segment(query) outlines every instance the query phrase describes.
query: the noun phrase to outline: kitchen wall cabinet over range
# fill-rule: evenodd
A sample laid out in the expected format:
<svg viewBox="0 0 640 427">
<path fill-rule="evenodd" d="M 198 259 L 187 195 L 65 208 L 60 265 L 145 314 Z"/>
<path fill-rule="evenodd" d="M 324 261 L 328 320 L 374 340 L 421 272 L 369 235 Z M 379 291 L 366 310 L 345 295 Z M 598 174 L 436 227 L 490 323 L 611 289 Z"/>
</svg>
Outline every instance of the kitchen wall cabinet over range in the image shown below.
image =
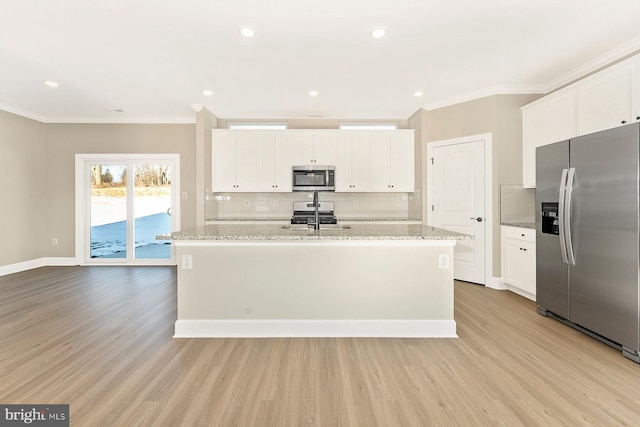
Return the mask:
<svg viewBox="0 0 640 427">
<path fill-rule="evenodd" d="M 502 281 L 513 291 L 535 301 L 536 287 L 536 254 L 535 229 L 529 229 L 517 227 L 506 226 L 502 226 Z"/>
<path fill-rule="evenodd" d="M 523 121 L 523 187 L 532 188 L 536 186 L 535 171 L 535 151 L 537 147 L 634 122 L 640 121 L 640 54 L 583 79 L 575 83 L 522 107 Z"/>
<path fill-rule="evenodd" d="M 336 192 L 413 192 L 415 186 L 414 163 L 414 131 L 405 129 L 389 131 L 295 130 L 259 131 L 212 129 L 212 191 L 217 192 L 292 192 L 292 165 L 336 165 Z"/>
<path fill-rule="evenodd" d="M 316 164 L 319 165 L 336 165 L 337 152 L 337 142 L 339 131 L 325 130 L 327 131 L 293 130 L 288 131 L 283 131 L 288 135 L 293 147 L 293 164 L 298 165 Z"/>
</svg>

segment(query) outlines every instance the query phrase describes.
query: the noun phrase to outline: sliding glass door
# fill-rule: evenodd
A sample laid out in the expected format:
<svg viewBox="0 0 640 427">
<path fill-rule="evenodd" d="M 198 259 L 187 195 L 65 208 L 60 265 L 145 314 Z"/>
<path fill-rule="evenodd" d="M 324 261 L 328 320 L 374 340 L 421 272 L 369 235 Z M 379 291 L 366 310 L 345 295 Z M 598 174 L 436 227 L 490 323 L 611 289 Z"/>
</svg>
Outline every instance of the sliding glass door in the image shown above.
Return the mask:
<svg viewBox="0 0 640 427">
<path fill-rule="evenodd" d="M 85 263 L 172 264 L 173 260 L 170 241 L 156 239 L 157 235 L 169 233 L 177 229 L 177 165 L 176 158 L 134 158 L 130 155 L 123 159 L 116 156 L 83 160 L 85 193 L 84 244 Z"/>
</svg>

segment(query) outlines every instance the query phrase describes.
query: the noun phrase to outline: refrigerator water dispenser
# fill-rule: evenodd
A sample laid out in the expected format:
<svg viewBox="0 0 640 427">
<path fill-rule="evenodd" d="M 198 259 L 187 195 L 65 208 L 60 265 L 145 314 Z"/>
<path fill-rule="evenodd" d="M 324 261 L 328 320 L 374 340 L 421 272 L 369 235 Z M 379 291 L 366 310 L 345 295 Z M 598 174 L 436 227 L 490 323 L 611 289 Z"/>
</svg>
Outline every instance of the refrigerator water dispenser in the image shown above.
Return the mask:
<svg viewBox="0 0 640 427">
<path fill-rule="evenodd" d="M 541 207 L 542 211 L 541 220 L 542 218 L 541 231 L 542 233 L 549 234 L 559 235 L 558 205 L 557 201 L 552 203 L 542 203 Z"/>
</svg>

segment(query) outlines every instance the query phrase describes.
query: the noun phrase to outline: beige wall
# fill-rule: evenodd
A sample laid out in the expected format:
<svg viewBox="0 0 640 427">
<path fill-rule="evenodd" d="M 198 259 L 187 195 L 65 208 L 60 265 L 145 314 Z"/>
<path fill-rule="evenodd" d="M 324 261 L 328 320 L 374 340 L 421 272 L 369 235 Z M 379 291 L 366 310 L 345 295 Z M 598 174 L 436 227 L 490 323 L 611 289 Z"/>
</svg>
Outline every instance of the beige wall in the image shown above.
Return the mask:
<svg viewBox="0 0 640 427">
<path fill-rule="evenodd" d="M 181 191 L 187 193 L 187 200 L 181 200 L 181 228 L 190 228 L 196 225 L 196 142 L 195 126 L 190 124 L 46 124 L 0 110 L 0 158 L 2 162 L 0 177 L 2 184 L 2 208 L 0 214 L 4 244 L 0 246 L 0 266 L 38 259 L 44 257 L 75 257 L 75 154 L 94 153 L 179 154 L 181 166 Z M 59 238 L 57 247 L 50 244 L 53 237 Z"/>
<path fill-rule="evenodd" d="M 0 192 L 1 196 L 0 211 L 0 228 L 3 242 L 0 246 L 0 266 L 32 260 L 46 256 L 44 233 L 46 229 L 45 224 L 48 214 L 45 198 L 52 184 L 48 172 L 49 160 L 44 149 L 45 124 L 0 110 Z"/>
<path fill-rule="evenodd" d="M 493 191 L 492 209 L 493 213 L 493 236 L 491 236 L 493 245 L 493 277 L 501 277 L 500 209 L 500 184 L 522 184 L 522 121 L 520 107 L 527 104 L 540 97 L 540 95 L 495 95 L 429 111 L 421 110 L 412 116 L 411 122 L 417 122 L 416 114 L 421 114 L 422 150 L 426 154 L 426 143 L 484 133 L 492 133 Z M 426 158 L 422 158 L 422 172 L 423 220 L 426 220 L 426 207 L 428 202 L 426 198 Z"/>
<path fill-rule="evenodd" d="M 46 124 L 46 141 L 41 145 L 47 151 L 47 176 L 52 184 L 47 190 L 46 205 L 47 216 L 45 241 L 50 241 L 51 237 L 59 237 L 59 245 L 54 247 L 47 244 L 47 256 L 62 257 L 73 257 L 75 253 L 75 199 L 74 195 L 75 181 L 75 154 L 92 154 L 96 153 L 111 154 L 180 154 L 181 192 L 187 192 L 187 200 L 181 200 L 181 228 L 190 228 L 196 226 L 196 173 L 195 126 L 191 124 Z"/>
<path fill-rule="evenodd" d="M 218 122 L 218 118 L 205 108 L 203 108 L 196 113 L 196 157 L 197 161 L 196 165 L 196 226 L 204 225 L 206 216 L 206 195 L 211 191 L 212 175 L 212 156 L 211 129 L 217 128 Z"/>
<path fill-rule="evenodd" d="M 76 153 L 150 153 L 181 154 L 181 190 L 189 196 L 181 202 L 182 229 L 194 227 L 204 219 L 205 195 L 210 186 L 210 128 L 225 127 L 228 120 L 220 120 L 204 109 L 196 115 L 196 125 L 182 124 L 173 125 L 143 124 L 45 124 L 0 111 L 0 153 L 8 166 L 2 172 L 3 182 L 13 183 L 3 189 L 4 200 L 17 200 L 12 209 L 3 209 L 2 214 L 5 240 L 12 243 L 10 252 L 2 248 L 0 266 L 45 256 L 60 257 L 74 257 L 74 186 L 74 165 Z M 521 154 L 521 118 L 520 107 L 536 99 L 540 95 L 496 95 L 430 111 L 419 110 L 406 121 L 397 121 L 400 127 L 416 129 L 416 192 L 409 195 L 403 210 L 411 217 L 421 217 L 426 203 L 426 170 L 425 163 L 426 143 L 435 141 L 483 133 L 493 133 L 493 193 L 494 231 L 493 276 L 500 276 L 499 188 L 501 184 L 521 184 L 522 165 Z M 308 119 L 287 121 L 290 128 L 337 128 L 341 120 Z M 59 246 L 51 246 L 51 237 L 59 238 Z M 27 173 L 27 165 L 33 166 L 32 171 Z"/>
</svg>

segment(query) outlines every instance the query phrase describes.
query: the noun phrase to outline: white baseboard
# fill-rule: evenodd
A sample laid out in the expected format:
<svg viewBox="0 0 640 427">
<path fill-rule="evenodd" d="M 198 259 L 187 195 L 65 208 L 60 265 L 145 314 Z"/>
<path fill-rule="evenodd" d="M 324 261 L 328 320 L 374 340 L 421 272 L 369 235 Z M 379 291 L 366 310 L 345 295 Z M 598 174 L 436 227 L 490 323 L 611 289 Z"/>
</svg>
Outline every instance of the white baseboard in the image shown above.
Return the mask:
<svg viewBox="0 0 640 427">
<path fill-rule="evenodd" d="M 68 266 L 79 265 L 75 257 L 44 257 L 36 259 L 2 266 L 0 266 L 0 276 L 16 273 L 46 266 Z"/>
<path fill-rule="evenodd" d="M 508 290 L 524 297 L 529 299 L 536 302 L 536 298 L 535 294 L 533 294 L 510 285 L 508 285 Z"/>
<path fill-rule="evenodd" d="M 489 279 L 488 283 L 485 284 L 485 287 L 498 290 L 506 290 L 508 289 L 508 285 L 502 282 L 500 278 L 493 277 Z"/>
<path fill-rule="evenodd" d="M 293 337 L 386 337 L 411 338 L 457 338 L 455 320 L 322 320 L 272 319 L 185 319 L 176 321 L 174 338 L 260 338 Z"/>
</svg>

